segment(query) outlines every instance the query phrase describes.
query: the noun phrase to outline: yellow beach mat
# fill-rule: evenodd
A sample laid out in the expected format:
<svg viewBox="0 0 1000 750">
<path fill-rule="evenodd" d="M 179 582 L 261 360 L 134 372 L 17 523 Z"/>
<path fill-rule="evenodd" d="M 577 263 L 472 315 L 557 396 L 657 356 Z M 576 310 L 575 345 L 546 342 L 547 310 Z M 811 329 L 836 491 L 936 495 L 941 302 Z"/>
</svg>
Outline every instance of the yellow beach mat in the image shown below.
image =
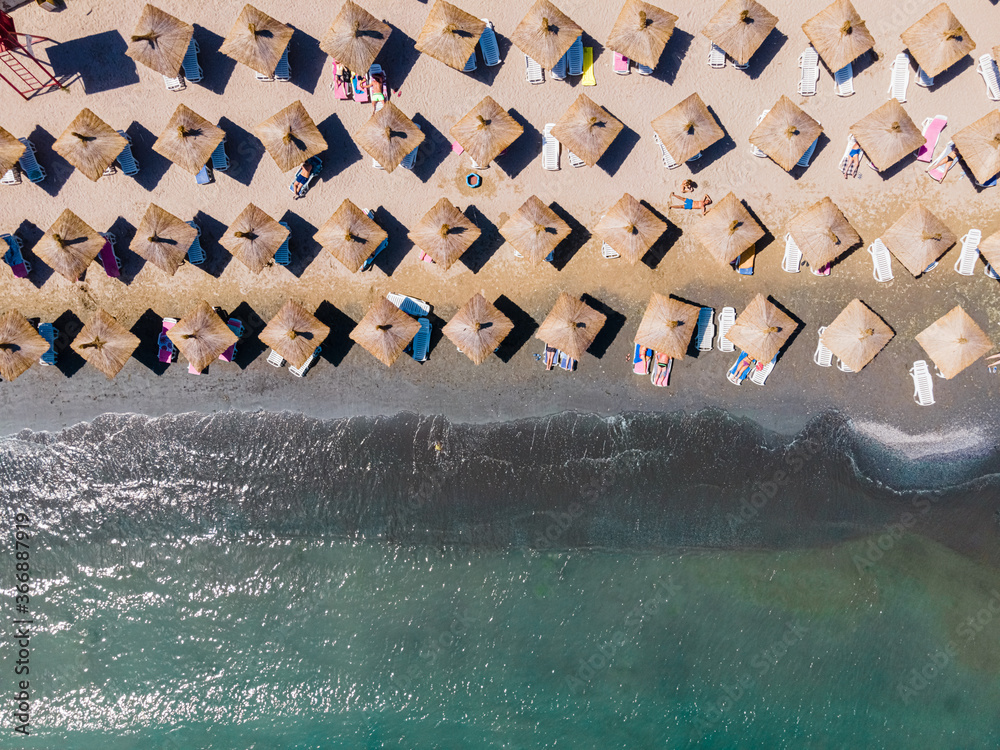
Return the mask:
<svg viewBox="0 0 1000 750">
<path fill-rule="evenodd" d="M 583 60 L 583 72 L 581 84 L 584 86 L 596 86 L 596 81 L 593 69 L 593 47 L 584 47 Z"/>
</svg>

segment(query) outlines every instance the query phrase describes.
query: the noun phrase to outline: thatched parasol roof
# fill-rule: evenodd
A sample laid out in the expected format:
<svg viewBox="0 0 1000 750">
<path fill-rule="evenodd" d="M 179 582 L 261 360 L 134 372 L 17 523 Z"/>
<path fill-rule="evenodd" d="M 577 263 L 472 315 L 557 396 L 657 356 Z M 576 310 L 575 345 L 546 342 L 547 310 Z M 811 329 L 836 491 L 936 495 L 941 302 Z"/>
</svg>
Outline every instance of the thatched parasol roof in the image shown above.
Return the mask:
<svg viewBox="0 0 1000 750">
<path fill-rule="evenodd" d="M 272 76 L 277 65 L 293 34 L 293 28 L 281 23 L 247 3 L 241 11 L 229 33 L 220 47 L 220 51 L 240 63 L 265 76 Z"/>
<path fill-rule="evenodd" d="M 583 301 L 563 292 L 558 298 L 550 313 L 539 327 L 536 333 L 537 338 L 569 355 L 573 359 L 580 360 L 606 322 L 606 316 Z"/>
<path fill-rule="evenodd" d="M 520 22 L 511 36 L 511 42 L 543 68 L 548 69 L 554 68 L 577 38 L 583 34 L 583 30 L 549 0 L 537 0 Z"/>
<path fill-rule="evenodd" d="M 761 294 L 758 294 L 738 317 L 727 334 L 727 338 L 760 363 L 765 363 L 773 359 L 797 328 L 795 321 Z"/>
<path fill-rule="evenodd" d="M 202 301 L 171 328 L 167 335 L 195 370 L 202 371 L 211 364 L 230 347 L 237 343 L 238 338 L 215 310 L 206 301 Z"/>
<path fill-rule="evenodd" d="M 385 365 L 390 366 L 397 359 L 419 330 L 420 324 L 415 319 L 403 312 L 385 298 L 379 298 L 349 335 L 351 339 L 362 346 Z"/>
<path fill-rule="evenodd" d="M 830 5 L 802 25 L 802 29 L 819 55 L 832 71 L 838 71 L 874 47 L 874 40 L 865 23 L 849 0 L 835 0 Z"/>
<path fill-rule="evenodd" d="M 417 148 L 424 140 L 424 136 L 420 129 L 392 102 L 386 102 L 384 107 L 376 112 L 354 136 L 355 141 L 387 171 L 391 173 L 411 151 Z"/>
<path fill-rule="evenodd" d="M 980 184 L 986 183 L 1000 172 L 1000 112 L 992 110 L 983 117 L 955 134 L 953 140 L 957 150 Z"/>
<path fill-rule="evenodd" d="M 929 265 L 940 258 L 956 241 L 956 236 L 942 221 L 919 202 L 915 202 L 891 227 L 882 234 L 883 242 L 894 256 L 916 277 L 923 273 Z"/>
<path fill-rule="evenodd" d="M 853 299 L 821 335 L 821 342 L 855 372 L 860 372 L 887 344 L 894 337 L 895 333 L 884 320 L 858 299 Z"/>
<path fill-rule="evenodd" d="M 523 127 L 494 100 L 488 95 L 455 124 L 449 132 L 478 165 L 485 167 L 523 133 Z"/>
<path fill-rule="evenodd" d="M 656 67 L 663 51 L 673 32 L 677 16 L 642 0 L 626 0 L 607 41 L 606 48 L 614 50 L 634 61 L 652 68 Z"/>
<path fill-rule="evenodd" d="M 192 174 L 196 176 L 209 160 L 214 150 L 225 137 L 225 132 L 181 103 L 176 109 L 165 129 L 153 145 L 153 150 Z"/>
<path fill-rule="evenodd" d="M 282 172 L 301 166 L 308 159 L 326 150 L 327 143 L 300 101 L 295 101 L 265 121 L 255 127 L 254 132 Z"/>
<path fill-rule="evenodd" d="M 185 259 L 187 251 L 197 236 L 197 230 L 182 220 L 158 206 L 151 203 L 141 221 L 130 247 L 138 255 L 157 266 L 171 277 Z"/>
<path fill-rule="evenodd" d="M 93 113 L 90 109 L 84 108 L 53 144 L 53 149 L 91 180 L 96 182 L 103 174 L 105 169 L 112 164 L 129 142 Z"/>
<path fill-rule="evenodd" d="M 850 248 L 860 241 L 860 237 L 831 198 L 827 197 L 796 215 L 788 224 L 788 230 L 805 257 L 814 269 L 819 269 L 835 260 Z"/>
<path fill-rule="evenodd" d="M 360 73 L 367 72 L 391 33 L 391 27 L 351 0 L 345 0 L 344 4 L 320 42 L 321 50 L 351 70 Z"/>
<path fill-rule="evenodd" d="M 1000 269 L 1000 231 L 998 231 L 981 240 L 979 247 L 980 253 L 986 262 L 990 264 L 995 269 Z"/>
<path fill-rule="evenodd" d="M 895 98 L 890 100 L 850 127 L 850 132 L 854 135 L 864 152 L 879 170 L 887 169 L 924 144 L 925 138 L 901 105 Z"/>
<path fill-rule="evenodd" d="M 739 64 L 747 64 L 752 56 L 777 24 L 778 19 L 762 5 L 754 0 L 726 0 L 701 33 L 722 49 Z"/>
<path fill-rule="evenodd" d="M 947 379 L 952 378 L 985 354 L 993 345 L 989 338 L 961 306 L 957 306 L 915 337 L 917 341 L 935 363 L 943 376 Z"/>
<path fill-rule="evenodd" d="M 242 262 L 254 273 L 258 273 L 271 262 L 277 250 L 289 235 L 289 231 L 260 208 L 251 203 L 244 210 L 227 229 L 220 242 L 231 254 Z"/>
<path fill-rule="evenodd" d="M 651 297 L 634 339 L 636 343 L 677 359 L 684 358 L 697 325 L 700 308 L 672 297 L 654 293 Z"/>
<path fill-rule="evenodd" d="M 575 101 L 559 119 L 552 131 L 552 135 L 568 149 L 579 157 L 589 166 L 594 166 L 624 127 L 622 123 L 585 94 L 580 94 Z"/>
<path fill-rule="evenodd" d="M 819 123 L 794 104 L 783 94 L 752 132 L 749 141 L 766 154 L 787 172 L 795 167 L 802 156 L 823 131 Z"/>
<path fill-rule="evenodd" d="M 98 309 L 92 318 L 84 327 L 71 344 L 71 348 L 78 354 L 102 372 L 109 378 L 113 378 L 125 365 L 141 341 L 113 317 L 102 309 Z"/>
<path fill-rule="evenodd" d="M 146 4 L 126 50 L 126 55 L 138 62 L 167 77 L 176 78 L 180 70 L 194 31 L 193 26 L 169 14 L 150 4 Z"/>
<path fill-rule="evenodd" d="M 476 45 L 485 28 L 485 23 L 480 19 L 443 0 L 436 0 L 419 34 L 415 45 L 417 50 L 432 57 L 461 72 L 475 51 Z"/>
<path fill-rule="evenodd" d="M 522 205 L 499 229 L 501 235 L 523 255 L 533 263 L 538 263 L 545 259 L 571 232 L 570 227 L 536 196 L 532 195 Z"/>
<path fill-rule="evenodd" d="M 902 33 L 900 37 L 920 66 L 928 76 L 934 77 L 955 63 L 975 49 L 976 45 L 967 31 L 953 14 L 946 3 L 941 3 Z"/>
<path fill-rule="evenodd" d="M 35 246 L 34 253 L 52 269 L 73 283 L 79 279 L 104 246 L 106 240 L 69 209 L 66 208 Z"/>
<path fill-rule="evenodd" d="M 481 235 L 480 229 L 472 222 L 446 198 L 441 198 L 408 234 L 409 239 L 446 271 Z"/>
<path fill-rule="evenodd" d="M 386 232 L 351 201 L 345 199 L 335 213 L 318 230 L 314 238 L 321 246 L 329 251 L 351 272 L 357 272 L 364 262 L 388 236 Z"/>
<path fill-rule="evenodd" d="M 466 304 L 443 328 L 443 333 L 464 353 L 477 365 L 482 364 L 488 357 L 502 342 L 513 329 L 513 323 L 480 293 L 471 298 Z"/>
<path fill-rule="evenodd" d="M 756 222 L 743 205 L 732 193 L 728 194 L 712 207 L 706 216 L 693 229 L 694 234 L 711 255 L 724 264 L 732 263 L 745 251 L 765 235 L 764 229 Z"/>
<path fill-rule="evenodd" d="M 22 374 L 44 354 L 49 350 L 49 344 L 38 333 L 25 317 L 16 311 L 12 310 L 0 315 L 0 378 L 7 381 L 12 381 Z"/>
<path fill-rule="evenodd" d="M 666 224 L 631 195 L 627 193 L 604 215 L 595 227 L 595 231 L 604 241 L 618 252 L 632 264 L 637 263 L 656 242 L 666 229 Z"/>
<path fill-rule="evenodd" d="M 5 173 L 17 165 L 26 148 L 26 146 L 4 128 L 0 127 L 0 174 Z"/>
<path fill-rule="evenodd" d="M 330 332 L 330 328 L 322 323 L 301 304 L 288 299 L 259 335 L 259 340 L 270 347 L 294 367 L 299 368 L 311 357 L 315 349 L 326 339 Z"/>
<path fill-rule="evenodd" d="M 659 136 L 664 146 L 677 163 L 684 162 L 723 138 L 725 134 L 699 95 L 695 93 L 652 121 L 652 127 Z"/>
</svg>

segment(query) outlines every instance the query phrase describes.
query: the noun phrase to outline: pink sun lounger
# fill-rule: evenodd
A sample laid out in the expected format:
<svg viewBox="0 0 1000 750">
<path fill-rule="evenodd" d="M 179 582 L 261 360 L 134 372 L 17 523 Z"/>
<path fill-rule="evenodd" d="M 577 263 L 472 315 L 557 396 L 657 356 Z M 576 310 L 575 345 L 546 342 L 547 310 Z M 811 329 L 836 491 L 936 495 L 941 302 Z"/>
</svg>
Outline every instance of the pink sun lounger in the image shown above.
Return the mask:
<svg viewBox="0 0 1000 750">
<path fill-rule="evenodd" d="M 937 115 L 933 119 L 929 118 L 924 120 L 922 133 L 925 137 L 925 144 L 918 150 L 917 161 L 930 162 L 942 131 L 947 126 L 947 117 L 943 115 Z"/>
</svg>

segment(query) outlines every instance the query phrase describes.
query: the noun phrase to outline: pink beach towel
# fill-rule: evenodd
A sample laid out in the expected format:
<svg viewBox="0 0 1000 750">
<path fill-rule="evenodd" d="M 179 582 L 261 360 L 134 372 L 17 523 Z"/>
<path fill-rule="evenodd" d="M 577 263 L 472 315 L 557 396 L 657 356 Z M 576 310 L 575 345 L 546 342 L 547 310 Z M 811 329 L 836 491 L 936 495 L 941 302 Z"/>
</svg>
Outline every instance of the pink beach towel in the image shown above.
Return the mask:
<svg viewBox="0 0 1000 750">
<path fill-rule="evenodd" d="M 925 144 L 918 150 L 917 161 L 930 162 L 940 136 L 947 123 L 947 117 L 939 115 L 932 119 L 928 118 L 924 123 L 923 134 L 925 137 Z"/>
</svg>

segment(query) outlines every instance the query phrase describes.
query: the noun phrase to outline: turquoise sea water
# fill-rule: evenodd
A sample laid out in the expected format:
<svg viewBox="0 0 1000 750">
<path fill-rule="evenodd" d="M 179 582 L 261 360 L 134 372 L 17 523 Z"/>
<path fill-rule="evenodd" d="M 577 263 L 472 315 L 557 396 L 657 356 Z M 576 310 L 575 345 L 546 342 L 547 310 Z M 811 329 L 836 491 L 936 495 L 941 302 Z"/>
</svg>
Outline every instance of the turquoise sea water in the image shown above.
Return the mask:
<svg viewBox="0 0 1000 750">
<path fill-rule="evenodd" d="M 644 495 L 647 462 L 669 472 L 677 426 L 566 418 L 520 427 L 523 436 L 547 434 L 548 448 L 527 454 L 511 476 L 495 467 L 502 451 L 475 454 L 476 442 L 497 443 L 494 427 L 458 427 L 418 418 L 364 424 L 289 422 L 278 436 L 249 415 L 241 430 L 195 417 L 165 421 L 118 418 L 53 436 L 25 435 L 0 442 L 4 522 L 17 508 L 33 517 L 32 737 L 17 736 L 7 710 L 0 747 L 59 748 L 991 748 L 1000 742 L 1000 583 L 989 514 L 998 495 L 979 458 L 976 477 L 955 490 L 953 461 L 933 491 L 911 495 L 843 470 L 864 462 L 831 425 L 817 427 L 840 452 L 818 452 L 753 514 L 742 501 L 767 488 L 747 469 L 728 509 L 706 505 L 705 494 L 722 479 L 675 477 L 672 493 Z M 790 466 L 791 446 L 715 416 L 698 428 L 757 444 L 756 470 L 774 479 L 774 465 Z M 869 512 L 848 525 L 815 492 L 835 477 Z M 782 545 L 748 543 L 772 514 L 792 515 Z M 389 470 L 383 456 L 356 475 L 365 435 L 398 457 Z M 453 484 L 468 475 L 493 478 L 456 510 Z M 973 528 L 979 543 L 963 550 L 934 529 Z M 13 688 L 15 650 L 5 637 L 0 658 L 5 691 Z M 657 429 L 667 450 L 640 457 L 629 442 L 645 444 Z M 527 511 L 510 488 L 532 482 L 536 511 Z M 616 481 L 595 483 L 582 467 L 595 459 Z M 13 590 L 5 577 L 2 606 L 12 612 Z"/>
</svg>

